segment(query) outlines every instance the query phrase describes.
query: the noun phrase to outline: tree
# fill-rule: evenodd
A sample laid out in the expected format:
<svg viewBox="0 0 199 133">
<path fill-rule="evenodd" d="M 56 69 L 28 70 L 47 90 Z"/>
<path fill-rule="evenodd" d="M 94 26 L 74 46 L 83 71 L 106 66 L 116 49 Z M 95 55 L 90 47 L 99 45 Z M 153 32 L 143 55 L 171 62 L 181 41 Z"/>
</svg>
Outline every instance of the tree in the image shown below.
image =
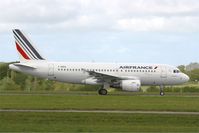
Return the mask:
<svg viewBox="0 0 199 133">
<path fill-rule="evenodd" d="M 188 72 L 187 73 L 190 78 L 191 81 L 199 81 L 199 69 L 194 69 Z"/>
<path fill-rule="evenodd" d="M 15 83 L 12 79 L 5 77 L 1 80 L 0 81 L 0 89 L 1 91 L 10 90 L 21 90 L 21 87 Z"/>
<path fill-rule="evenodd" d="M 4 63 L 0 63 L 0 80 L 7 76 L 8 66 L 8 64 Z"/>
<path fill-rule="evenodd" d="M 186 71 L 186 66 L 184 65 L 180 65 L 179 67 L 178 65 L 178 70 L 179 68 L 181 72 L 185 73 Z"/>
</svg>

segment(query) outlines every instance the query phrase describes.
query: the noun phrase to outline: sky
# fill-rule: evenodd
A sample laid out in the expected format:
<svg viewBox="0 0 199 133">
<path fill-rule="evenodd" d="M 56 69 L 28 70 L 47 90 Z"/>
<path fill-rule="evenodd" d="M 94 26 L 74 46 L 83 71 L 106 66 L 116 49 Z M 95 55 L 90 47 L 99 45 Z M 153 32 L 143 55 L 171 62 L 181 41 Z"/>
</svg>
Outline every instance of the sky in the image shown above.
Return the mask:
<svg viewBox="0 0 199 133">
<path fill-rule="evenodd" d="M 15 47 L 12 29 L 18 28 L 25 32 L 37 48 L 45 58 L 52 61 L 85 62 L 118 62 L 139 63 L 160 63 L 174 65 L 188 64 L 191 62 L 199 62 L 199 0 L 0 0 L 0 62 L 7 62 L 19 60 Z"/>
</svg>

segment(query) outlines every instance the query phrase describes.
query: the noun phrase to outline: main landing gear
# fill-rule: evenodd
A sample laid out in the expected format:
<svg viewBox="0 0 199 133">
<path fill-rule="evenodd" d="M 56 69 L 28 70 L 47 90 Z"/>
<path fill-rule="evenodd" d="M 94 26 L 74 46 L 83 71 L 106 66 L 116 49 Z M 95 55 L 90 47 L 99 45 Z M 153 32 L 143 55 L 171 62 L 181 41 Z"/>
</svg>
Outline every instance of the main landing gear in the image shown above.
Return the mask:
<svg viewBox="0 0 199 133">
<path fill-rule="evenodd" d="M 99 95 L 107 95 L 107 90 L 105 89 L 99 89 L 98 91 Z"/>
<path fill-rule="evenodd" d="M 105 84 L 98 90 L 98 94 L 101 95 L 107 95 L 108 91 L 106 90 L 111 86 L 107 83 L 103 83 Z"/>
<path fill-rule="evenodd" d="M 164 90 L 164 86 L 162 85 L 160 85 L 160 96 L 164 96 L 165 95 Z"/>
</svg>

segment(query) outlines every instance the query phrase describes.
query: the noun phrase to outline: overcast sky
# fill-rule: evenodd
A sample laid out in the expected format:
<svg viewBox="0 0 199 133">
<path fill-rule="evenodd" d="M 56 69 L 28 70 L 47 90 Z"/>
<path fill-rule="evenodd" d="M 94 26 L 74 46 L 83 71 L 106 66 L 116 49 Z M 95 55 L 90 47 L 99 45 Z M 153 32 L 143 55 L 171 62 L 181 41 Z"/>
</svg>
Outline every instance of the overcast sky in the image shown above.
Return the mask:
<svg viewBox="0 0 199 133">
<path fill-rule="evenodd" d="M 84 61 L 107 62 L 120 62 L 143 63 L 161 63 L 174 65 L 185 64 L 199 61 L 199 0 L 0 0 L 0 7 L 0 61 L 15 61 L 19 59 L 15 49 L 14 40 L 11 30 L 14 28 L 20 28 L 28 35 L 45 58 L 54 61 Z"/>
</svg>

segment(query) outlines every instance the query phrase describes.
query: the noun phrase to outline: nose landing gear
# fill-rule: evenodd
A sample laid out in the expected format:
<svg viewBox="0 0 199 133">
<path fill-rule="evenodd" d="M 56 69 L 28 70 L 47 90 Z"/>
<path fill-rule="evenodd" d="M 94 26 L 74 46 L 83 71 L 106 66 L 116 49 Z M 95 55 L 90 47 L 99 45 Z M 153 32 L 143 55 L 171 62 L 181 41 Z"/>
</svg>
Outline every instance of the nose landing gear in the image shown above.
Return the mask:
<svg viewBox="0 0 199 133">
<path fill-rule="evenodd" d="M 160 85 L 160 96 L 164 96 L 165 95 L 164 90 L 164 86 L 162 85 Z"/>
</svg>

